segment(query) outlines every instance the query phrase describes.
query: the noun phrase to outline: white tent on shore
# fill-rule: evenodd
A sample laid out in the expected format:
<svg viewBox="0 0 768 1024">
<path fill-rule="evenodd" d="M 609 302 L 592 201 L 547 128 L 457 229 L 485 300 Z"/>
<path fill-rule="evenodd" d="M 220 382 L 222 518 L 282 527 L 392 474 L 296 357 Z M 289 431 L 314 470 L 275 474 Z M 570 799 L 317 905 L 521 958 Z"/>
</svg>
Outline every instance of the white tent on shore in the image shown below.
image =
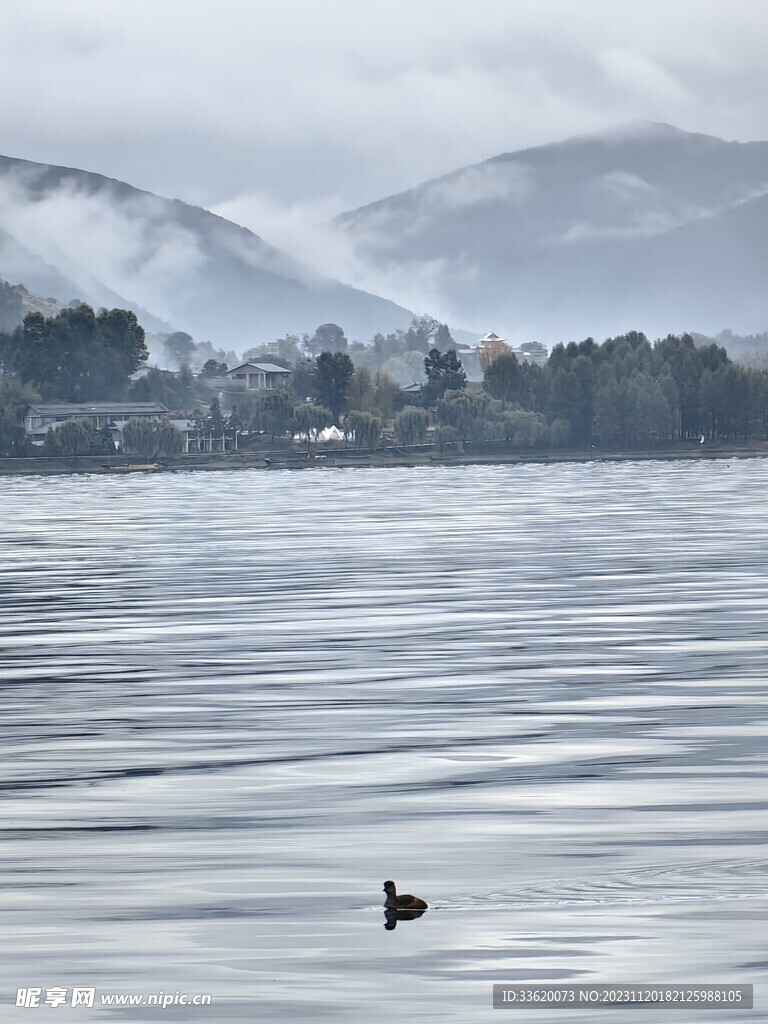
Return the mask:
<svg viewBox="0 0 768 1024">
<path fill-rule="evenodd" d="M 344 441 L 344 434 L 337 426 L 331 425 L 318 433 L 317 440 L 322 442 L 337 441 Z"/>
</svg>

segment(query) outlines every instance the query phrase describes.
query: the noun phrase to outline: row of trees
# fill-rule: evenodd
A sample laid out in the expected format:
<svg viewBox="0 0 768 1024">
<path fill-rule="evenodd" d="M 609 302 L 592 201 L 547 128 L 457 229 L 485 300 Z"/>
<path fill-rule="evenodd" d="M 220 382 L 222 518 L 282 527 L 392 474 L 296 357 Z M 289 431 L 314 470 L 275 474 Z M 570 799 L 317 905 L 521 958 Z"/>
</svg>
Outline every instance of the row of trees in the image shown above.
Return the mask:
<svg viewBox="0 0 768 1024">
<path fill-rule="evenodd" d="M 630 333 L 597 345 L 592 339 L 555 348 L 546 367 L 518 362 L 511 350 L 498 347 L 483 360 L 483 387 L 469 387 L 455 351 L 431 350 L 423 360 L 426 381 L 409 406 L 386 376 L 356 366 L 346 353 L 323 352 L 312 361 L 303 387 L 310 399 L 301 401 L 287 390 L 242 397 L 230 416 L 225 418 L 215 397 L 208 410 L 196 412 L 197 438 L 210 444 L 243 430 L 269 435 L 271 443 L 287 434 L 301 433 L 308 439 L 333 422 L 360 447 L 376 446 L 388 422 L 398 443 L 409 445 L 425 443 L 434 429 L 434 442 L 441 448 L 452 442 L 505 441 L 517 447 L 564 447 L 619 446 L 630 448 L 700 435 L 711 438 L 768 437 L 768 373 L 735 366 L 722 348 L 712 344 L 697 347 L 691 336 L 669 336 L 653 345 L 642 334 Z"/>
<path fill-rule="evenodd" d="M 84 304 L 73 304 L 49 319 L 33 312 L 10 334 L 0 335 L 0 455 L 21 455 L 29 451 L 20 417 L 33 400 L 79 402 L 124 399 L 156 401 L 187 415 L 194 409 L 198 438 L 221 437 L 241 430 L 260 431 L 274 438 L 297 432 L 308 435 L 334 422 L 360 445 L 372 446 L 387 426 L 402 445 L 424 443 L 434 429 L 436 442 L 505 440 L 515 445 L 589 448 L 594 445 L 634 447 L 689 438 L 740 439 L 768 437 L 768 371 L 732 363 L 723 347 L 689 335 L 671 335 L 652 344 L 642 333 L 631 332 L 598 344 L 592 339 L 555 346 L 545 367 L 518 361 L 511 349 L 498 344 L 482 356 L 483 385 L 469 385 L 446 326 L 426 317 L 415 318 L 409 330 L 375 338 L 369 347 L 350 344 L 337 324 L 322 324 L 310 338 L 286 339 L 285 357 L 293 345 L 295 360 L 256 350 L 246 355 L 292 364 L 292 390 L 237 396 L 237 408 L 225 418 L 202 375 L 196 377 L 186 364 L 176 373 L 154 369 L 134 383 L 128 379 L 147 354 L 144 332 L 130 310 L 94 310 Z M 74 424 L 50 437 L 50 451 L 106 450 L 107 437 L 82 436 L 83 424 Z M 419 358 L 412 377 L 421 383 L 420 391 L 406 394 L 382 365 L 409 352 Z M 171 455 L 178 441 L 147 426 L 140 447 L 149 450 L 155 443 L 146 431 L 158 433 L 155 447 Z M 192 339 L 178 333 L 168 338 L 182 358 Z M 215 376 L 225 372 L 226 365 L 212 358 L 207 372 Z"/>
<path fill-rule="evenodd" d="M 697 346 L 692 335 L 670 335 L 652 345 L 642 333 L 632 332 L 597 344 L 593 339 L 555 346 L 545 367 L 518 362 L 512 351 L 501 346 L 485 356 L 482 394 L 463 395 L 465 385 L 451 385 L 433 405 L 439 426 L 451 426 L 464 439 L 510 439 L 517 443 L 589 448 L 594 445 L 630 448 L 700 436 L 708 439 L 768 438 L 768 373 L 732 363 L 724 349 L 712 343 Z M 426 363 L 428 382 L 423 391 L 426 401 L 445 380 Z M 446 402 L 455 410 L 446 418 Z"/>
<path fill-rule="evenodd" d="M 670 335 L 653 344 L 640 332 L 631 332 L 597 344 L 593 339 L 555 346 L 546 366 L 519 362 L 509 347 L 497 346 L 480 358 L 484 376 L 482 387 L 469 386 L 455 350 L 431 349 L 422 361 L 425 380 L 419 396 L 411 396 L 411 403 L 429 411 L 438 444 L 450 440 L 506 440 L 515 445 L 589 448 L 593 445 L 632 448 L 696 437 L 727 440 L 768 438 L 768 372 L 734 364 L 723 348 L 713 343 L 697 344 L 692 335 Z M 397 438 L 426 437 L 423 419 L 415 420 L 411 409 L 404 420 L 402 392 L 388 411 L 366 407 L 370 370 L 356 366 L 345 353 L 323 353 L 314 362 L 314 375 L 305 382 L 318 404 L 328 407 L 336 421 L 343 413 L 366 412 L 388 419 L 394 418 Z"/>
<path fill-rule="evenodd" d="M 549 444 L 589 447 L 593 445 L 632 447 L 704 434 L 706 438 L 764 438 L 768 431 L 768 375 L 761 369 L 734 364 L 723 348 L 701 337 L 671 335 L 652 344 L 642 333 L 631 332 L 597 344 L 592 338 L 555 347 L 546 366 L 518 362 L 511 350 L 500 346 L 482 357 L 483 393 L 500 404 L 504 413 L 531 412 L 549 431 Z M 245 354 L 248 358 L 274 358 L 293 368 L 293 406 L 309 400 L 331 411 L 331 420 L 338 422 L 344 415 L 359 411 L 390 423 L 406 403 L 397 381 L 388 371 L 392 359 L 406 359 L 408 370 L 399 380 L 423 381 L 421 396 L 411 396 L 410 402 L 431 410 L 435 427 L 460 430 L 454 423 L 441 423 L 436 407 L 448 392 L 467 390 L 467 380 L 446 325 L 427 317 L 414 318 L 410 330 L 375 336 L 369 345 L 348 342 L 341 327 L 332 323 L 319 326 L 314 335 L 279 340 L 280 356 L 261 348 Z M 497 407 L 474 404 L 474 418 L 487 421 L 482 429 L 475 423 L 471 433 L 497 437 L 501 429 Z M 547 441 L 540 431 L 526 428 L 528 435 Z"/>
<path fill-rule="evenodd" d="M 46 456 L 60 456 L 113 455 L 117 450 L 109 428 L 96 430 L 88 419 L 71 419 L 49 429 L 43 451 Z M 184 445 L 183 435 L 169 421 L 132 418 L 123 427 L 124 453 L 150 461 L 180 454 Z"/>
<path fill-rule="evenodd" d="M 66 421 L 48 429 L 43 452 L 47 456 L 59 456 L 114 455 L 117 450 L 109 428 L 95 429 L 89 420 L 74 418 Z M 125 453 L 150 461 L 175 455 L 182 451 L 184 443 L 182 434 L 168 420 L 153 420 L 132 418 L 123 427 L 123 441 Z"/>
<path fill-rule="evenodd" d="M 500 354 L 485 371 L 484 389 L 494 398 L 543 416 L 551 424 L 558 418 L 568 425 L 566 444 L 586 448 L 593 444 L 632 447 L 660 441 L 674 441 L 701 435 L 708 439 L 767 438 L 768 434 L 768 374 L 732 363 L 724 349 L 712 343 L 697 346 L 691 335 L 670 335 L 652 345 L 642 333 L 633 332 L 596 344 L 593 339 L 555 347 L 546 366 L 516 365 L 511 353 Z"/>
</svg>

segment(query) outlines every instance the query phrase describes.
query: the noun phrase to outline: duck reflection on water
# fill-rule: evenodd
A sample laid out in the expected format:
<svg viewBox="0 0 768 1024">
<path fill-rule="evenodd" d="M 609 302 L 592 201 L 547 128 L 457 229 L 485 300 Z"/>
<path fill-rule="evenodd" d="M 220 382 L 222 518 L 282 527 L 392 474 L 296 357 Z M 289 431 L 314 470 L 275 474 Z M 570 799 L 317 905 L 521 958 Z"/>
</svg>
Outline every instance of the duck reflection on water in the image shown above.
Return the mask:
<svg viewBox="0 0 768 1024">
<path fill-rule="evenodd" d="M 399 921 L 407 921 L 414 920 L 421 917 L 426 912 L 423 910 L 385 910 L 385 924 L 384 926 L 386 930 L 394 930 Z"/>
</svg>

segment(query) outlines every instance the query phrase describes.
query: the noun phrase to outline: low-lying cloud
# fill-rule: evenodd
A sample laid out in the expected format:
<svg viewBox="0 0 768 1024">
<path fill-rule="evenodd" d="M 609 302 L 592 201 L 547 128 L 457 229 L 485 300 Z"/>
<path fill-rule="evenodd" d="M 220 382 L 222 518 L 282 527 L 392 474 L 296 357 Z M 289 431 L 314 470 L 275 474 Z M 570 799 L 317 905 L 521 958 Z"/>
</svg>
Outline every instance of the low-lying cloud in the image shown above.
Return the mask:
<svg viewBox="0 0 768 1024">
<path fill-rule="evenodd" d="M 101 191 L 83 187 L 76 179 L 65 180 L 56 188 L 38 194 L 42 169 L 13 170 L 0 179 L 0 218 L 7 233 L 43 262 L 53 266 L 82 290 L 79 296 L 56 296 L 61 299 L 82 298 L 108 303 L 111 292 L 166 319 L 173 315 L 172 295 L 192 286 L 192 278 L 205 265 L 205 258 L 194 236 L 181 225 L 170 224 L 162 215 L 162 203 L 155 197 L 138 193 L 115 200 L 108 187 Z"/>
</svg>

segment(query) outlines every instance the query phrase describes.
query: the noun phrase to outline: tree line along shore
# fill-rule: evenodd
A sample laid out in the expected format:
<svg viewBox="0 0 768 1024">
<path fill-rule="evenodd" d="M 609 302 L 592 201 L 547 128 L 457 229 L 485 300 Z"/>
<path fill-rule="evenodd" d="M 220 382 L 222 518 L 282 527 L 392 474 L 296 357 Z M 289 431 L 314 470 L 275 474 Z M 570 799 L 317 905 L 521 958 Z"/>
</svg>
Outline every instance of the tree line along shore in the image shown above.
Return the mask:
<svg viewBox="0 0 768 1024">
<path fill-rule="evenodd" d="M 367 345 L 349 343 L 338 325 L 321 325 L 312 337 L 279 339 L 275 344 L 245 354 L 248 359 L 268 358 L 284 369 L 279 388 L 247 390 L 226 377 L 228 365 L 211 356 L 196 373 L 184 359 L 194 346 L 188 335 L 169 335 L 180 365 L 176 371 L 148 368 L 136 378 L 148 355 L 145 334 L 134 313 L 118 309 L 95 311 L 78 303 L 49 318 L 32 312 L 16 330 L 0 335 L 0 458 L 17 462 L 94 457 L 109 465 L 118 457 L 143 462 L 203 465 L 202 455 L 238 455 L 229 465 L 257 462 L 273 451 L 287 460 L 320 455 L 347 465 L 352 451 L 387 465 L 397 460 L 566 458 L 673 457 L 729 450 L 762 454 L 762 442 L 768 441 L 768 371 L 738 365 L 717 343 L 697 344 L 692 335 L 671 335 L 653 342 L 635 331 L 598 343 L 592 339 L 556 345 L 543 365 L 521 360 L 500 339 L 479 353 L 482 381 L 469 381 L 446 325 L 416 317 L 409 331 L 377 336 Z M 121 429 L 118 451 L 114 431 L 74 416 L 50 428 L 42 445 L 34 446 L 24 426 L 24 414 L 36 402 L 82 403 L 125 400 L 162 402 L 169 415 L 126 422 Z M 386 371 L 394 358 L 411 367 L 417 380 L 405 388 Z M 336 443 L 318 449 L 323 430 L 333 426 Z M 170 422 L 185 422 L 185 435 Z"/>
</svg>

